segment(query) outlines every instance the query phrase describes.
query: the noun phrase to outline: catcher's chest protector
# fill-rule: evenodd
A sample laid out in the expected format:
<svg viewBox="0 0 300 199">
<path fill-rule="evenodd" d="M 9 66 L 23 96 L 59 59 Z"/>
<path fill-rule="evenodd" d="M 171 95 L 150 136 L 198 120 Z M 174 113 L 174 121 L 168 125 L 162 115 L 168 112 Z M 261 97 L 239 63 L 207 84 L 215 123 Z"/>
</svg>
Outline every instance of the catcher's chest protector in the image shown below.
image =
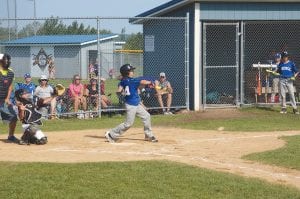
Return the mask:
<svg viewBox="0 0 300 199">
<path fill-rule="evenodd" d="M 42 114 L 41 114 L 35 110 L 37 109 L 33 106 L 34 105 L 28 104 L 25 107 L 25 111 L 24 116 L 23 125 L 22 125 L 24 132 L 23 136 L 21 138 L 25 143 L 30 144 L 46 144 L 47 142 L 47 138 L 44 134 L 37 126 L 42 124 L 41 120 Z"/>
<path fill-rule="evenodd" d="M 24 123 L 27 124 L 36 124 L 40 125 L 42 124 L 41 122 L 42 114 L 38 112 L 37 112 L 36 108 L 32 105 L 31 104 L 27 104 L 25 107 L 24 119 Z"/>
</svg>

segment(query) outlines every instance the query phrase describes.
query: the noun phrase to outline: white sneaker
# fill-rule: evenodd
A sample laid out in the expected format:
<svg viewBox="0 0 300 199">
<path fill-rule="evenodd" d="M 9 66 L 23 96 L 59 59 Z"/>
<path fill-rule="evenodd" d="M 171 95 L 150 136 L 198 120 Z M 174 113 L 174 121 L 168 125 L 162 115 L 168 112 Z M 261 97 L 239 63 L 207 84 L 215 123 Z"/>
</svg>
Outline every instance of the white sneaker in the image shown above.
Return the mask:
<svg viewBox="0 0 300 199">
<path fill-rule="evenodd" d="M 169 111 L 165 112 L 164 111 L 164 115 L 173 115 L 173 113 Z"/>
<path fill-rule="evenodd" d="M 286 114 L 287 113 L 287 109 L 286 108 L 282 108 L 280 112 L 282 114 Z"/>
<path fill-rule="evenodd" d="M 113 143 L 117 142 L 116 141 L 116 139 L 111 136 L 110 131 L 106 131 L 105 136 L 108 141 L 108 142 Z"/>
</svg>

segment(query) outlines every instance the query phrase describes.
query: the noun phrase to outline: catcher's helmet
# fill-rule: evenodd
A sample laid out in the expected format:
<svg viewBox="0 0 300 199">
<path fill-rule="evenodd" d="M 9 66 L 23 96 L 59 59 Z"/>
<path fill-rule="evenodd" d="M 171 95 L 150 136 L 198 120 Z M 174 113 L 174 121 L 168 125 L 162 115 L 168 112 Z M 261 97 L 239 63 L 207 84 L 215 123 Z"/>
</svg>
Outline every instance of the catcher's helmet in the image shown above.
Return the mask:
<svg viewBox="0 0 300 199">
<path fill-rule="evenodd" d="M 18 101 L 23 103 L 24 104 L 30 104 L 31 102 L 30 100 L 23 97 L 24 94 L 27 94 L 27 91 L 23 89 L 19 89 L 15 91 L 15 97 L 17 100 Z"/>
<path fill-rule="evenodd" d="M 134 70 L 135 68 L 135 67 L 129 64 L 124 64 L 126 65 L 121 66 L 120 71 L 121 75 L 125 77 L 128 76 L 129 72 Z"/>
</svg>

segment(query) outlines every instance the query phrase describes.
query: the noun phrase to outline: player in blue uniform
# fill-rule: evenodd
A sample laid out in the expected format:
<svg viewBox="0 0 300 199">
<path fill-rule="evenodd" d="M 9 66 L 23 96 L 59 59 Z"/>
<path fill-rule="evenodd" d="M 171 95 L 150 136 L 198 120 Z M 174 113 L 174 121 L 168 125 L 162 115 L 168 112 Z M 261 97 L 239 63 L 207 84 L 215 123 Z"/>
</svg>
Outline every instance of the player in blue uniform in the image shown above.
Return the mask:
<svg viewBox="0 0 300 199">
<path fill-rule="evenodd" d="M 293 80 L 297 77 L 299 73 L 298 70 L 293 62 L 289 60 L 289 55 L 287 51 L 281 53 L 282 60 L 280 64 L 278 65 L 276 73 L 277 72 L 280 74 L 279 79 L 280 92 L 281 102 L 281 112 L 279 112 L 284 114 L 287 113 L 286 102 L 286 92 L 288 92 L 290 97 L 291 103 L 293 110 L 294 114 L 299 114 L 296 103 L 294 93 Z"/>
<path fill-rule="evenodd" d="M 120 95 L 125 95 L 125 100 L 126 114 L 126 121 L 115 127 L 115 128 L 111 129 L 105 133 L 105 136 L 109 142 L 113 143 L 116 142 L 117 138 L 124 133 L 133 125 L 136 115 L 142 119 L 144 124 L 144 128 L 145 138 L 146 141 L 156 142 L 158 141 L 153 134 L 151 126 L 151 117 L 142 104 L 138 91 L 139 85 L 150 85 L 154 83 L 150 81 L 144 80 L 140 78 L 133 78 L 134 74 L 134 67 L 129 64 L 125 64 L 120 68 L 120 72 L 123 78 L 119 84 L 117 93 Z"/>
</svg>

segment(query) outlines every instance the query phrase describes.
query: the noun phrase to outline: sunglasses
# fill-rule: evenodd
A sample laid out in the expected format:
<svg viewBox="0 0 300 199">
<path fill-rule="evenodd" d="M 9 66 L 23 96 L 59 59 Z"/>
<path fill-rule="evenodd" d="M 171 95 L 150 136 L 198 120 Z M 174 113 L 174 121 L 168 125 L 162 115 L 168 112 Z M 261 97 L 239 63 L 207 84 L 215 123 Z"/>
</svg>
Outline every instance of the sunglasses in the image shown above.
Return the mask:
<svg viewBox="0 0 300 199">
<path fill-rule="evenodd" d="M 160 76 L 161 78 L 165 78 L 165 76 Z"/>
<path fill-rule="evenodd" d="M 41 81 L 49 81 L 46 79 L 41 79 Z"/>
</svg>

